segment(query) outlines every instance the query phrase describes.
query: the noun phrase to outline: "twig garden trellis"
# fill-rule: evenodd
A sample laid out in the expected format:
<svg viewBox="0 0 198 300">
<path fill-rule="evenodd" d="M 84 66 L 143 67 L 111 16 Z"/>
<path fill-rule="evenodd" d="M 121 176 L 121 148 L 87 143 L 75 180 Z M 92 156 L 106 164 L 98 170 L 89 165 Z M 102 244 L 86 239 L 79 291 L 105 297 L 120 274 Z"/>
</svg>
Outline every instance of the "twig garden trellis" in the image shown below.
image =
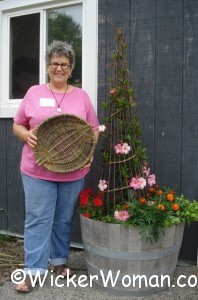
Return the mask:
<svg viewBox="0 0 198 300">
<path fill-rule="evenodd" d="M 105 111 L 105 115 L 104 120 L 106 127 L 104 134 L 103 162 L 101 172 L 101 178 L 107 182 L 107 188 L 104 192 L 104 201 L 107 214 L 115 210 L 115 206 L 130 201 L 133 192 L 129 184 L 132 177 L 141 177 L 143 171 L 142 169 L 143 165 L 146 160 L 146 152 L 139 139 L 141 133 L 141 129 L 138 117 L 134 114 L 135 104 L 135 100 L 133 84 L 130 80 L 130 74 L 127 66 L 126 45 L 121 31 L 117 30 L 117 34 L 116 36 L 117 42 L 115 51 L 112 56 L 113 60 L 113 75 L 110 83 L 109 100 L 103 103 L 103 108 Z M 138 196 L 146 197 L 146 193 L 145 188 L 137 192 L 142 194 Z"/>
</svg>

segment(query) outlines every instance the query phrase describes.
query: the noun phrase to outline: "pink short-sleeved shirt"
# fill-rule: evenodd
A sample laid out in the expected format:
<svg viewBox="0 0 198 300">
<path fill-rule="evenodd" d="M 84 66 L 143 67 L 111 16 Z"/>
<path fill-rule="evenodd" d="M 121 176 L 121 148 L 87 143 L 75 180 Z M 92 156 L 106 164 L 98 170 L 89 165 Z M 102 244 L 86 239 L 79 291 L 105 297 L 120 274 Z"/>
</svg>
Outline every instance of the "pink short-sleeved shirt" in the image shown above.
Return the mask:
<svg viewBox="0 0 198 300">
<path fill-rule="evenodd" d="M 57 111 L 57 104 L 51 92 L 48 88 L 46 84 L 32 86 L 27 92 L 14 118 L 15 124 L 23 125 L 31 129 L 38 125 L 47 118 L 60 114 Z M 31 148 L 25 143 L 23 148 L 20 168 L 23 173 L 29 176 L 41 179 L 53 181 L 74 181 L 82 178 L 89 172 L 89 168 L 86 168 L 68 173 L 57 173 L 49 171 L 36 163 L 34 154 Z M 80 117 L 92 125 L 93 130 L 97 130 L 99 125 L 97 117 L 89 97 L 85 91 L 74 86 L 71 91 L 66 94 L 60 105 L 62 109 L 62 113 L 72 114 Z M 64 94 L 61 93 L 54 93 L 59 104 Z"/>
</svg>

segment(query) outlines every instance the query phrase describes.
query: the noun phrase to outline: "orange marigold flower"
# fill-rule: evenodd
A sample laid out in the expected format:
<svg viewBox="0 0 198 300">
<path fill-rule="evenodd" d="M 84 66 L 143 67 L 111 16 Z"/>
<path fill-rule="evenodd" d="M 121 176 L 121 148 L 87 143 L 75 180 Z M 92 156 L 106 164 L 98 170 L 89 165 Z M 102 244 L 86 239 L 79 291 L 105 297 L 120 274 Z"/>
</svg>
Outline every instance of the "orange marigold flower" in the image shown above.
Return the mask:
<svg viewBox="0 0 198 300">
<path fill-rule="evenodd" d="M 146 199 L 144 198 L 140 198 L 140 200 L 139 200 L 141 204 L 145 204 L 146 203 Z"/>
<path fill-rule="evenodd" d="M 175 191 L 173 190 L 169 190 L 168 193 L 174 195 L 175 195 Z"/>
<path fill-rule="evenodd" d="M 157 193 L 155 194 L 159 195 L 163 195 L 163 191 L 161 190 L 159 190 L 155 192 Z"/>
<path fill-rule="evenodd" d="M 157 207 L 161 210 L 164 211 L 165 210 L 165 206 L 161 204 L 160 203 Z"/>
<path fill-rule="evenodd" d="M 166 199 L 171 202 L 174 201 L 174 195 L 170 193 L 166 195 Z"/>
<path fill-rule="evenodd" d="M 125 204 L 123 207 L 123 210 L 125 210 L 129 209 L 130 205 L 129 204 Z"/>
<path fill-rule="evenodd" d="M 156 191 L 155 190 L 153 187 L 149 187 L 148 191 L 152 193 Z"/>
<path fill-rule="evenodd" d="M 172 208 L 174 211 L 178 211 L 180 208 L 178 204 L 174 203 L 173 205 L 172 203 Z"/>
</svg>

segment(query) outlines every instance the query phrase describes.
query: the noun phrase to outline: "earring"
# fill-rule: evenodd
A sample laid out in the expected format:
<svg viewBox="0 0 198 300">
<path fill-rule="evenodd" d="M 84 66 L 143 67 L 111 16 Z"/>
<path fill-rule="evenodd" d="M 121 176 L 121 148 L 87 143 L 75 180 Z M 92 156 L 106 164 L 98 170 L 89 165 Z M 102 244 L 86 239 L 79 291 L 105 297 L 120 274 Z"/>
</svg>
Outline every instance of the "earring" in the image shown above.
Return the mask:
<svg viewBox="0 0 198 300">
<path fill-rule="evenodd" d="M 71 75 L 70 73 L 69 78 L 72 78 L 72 74 Z"/>
</svg>

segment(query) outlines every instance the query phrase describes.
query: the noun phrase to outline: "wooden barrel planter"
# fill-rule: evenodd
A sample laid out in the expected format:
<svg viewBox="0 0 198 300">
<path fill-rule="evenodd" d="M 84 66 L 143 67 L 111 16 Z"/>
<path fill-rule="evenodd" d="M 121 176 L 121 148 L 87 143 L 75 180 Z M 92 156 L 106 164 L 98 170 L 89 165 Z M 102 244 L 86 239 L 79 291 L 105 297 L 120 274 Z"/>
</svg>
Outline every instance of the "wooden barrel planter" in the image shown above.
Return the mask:
<svg viewBox="0 0 198 300">
<path fill-rule="evenodd" d="M 165 235 L 156 243 L 151 244 L 142 240 L 138 229 L 134 228 L 129 228 L 121 224 L 110 224 L 86 218 L 81 216 L 81 224 L 82 236 L 89 276 L 93 281 L 93 286 L 110 293 L 119 296 L 147 296 L 161 291 L 168 288 L 170 285 L 173 273 L 176 267 L 178 256 L 182 241 L 184 224 L 170 227 L 165 229 Z M 166 276 L 164 279 L 162 283 L 162 276 Z M 170 281 L 167 280 L 169 275 Z M 107 277 L 110 276 L 108 282 Z M 113 281 L 110 280 L 111 275 Z"/>
</svg>

